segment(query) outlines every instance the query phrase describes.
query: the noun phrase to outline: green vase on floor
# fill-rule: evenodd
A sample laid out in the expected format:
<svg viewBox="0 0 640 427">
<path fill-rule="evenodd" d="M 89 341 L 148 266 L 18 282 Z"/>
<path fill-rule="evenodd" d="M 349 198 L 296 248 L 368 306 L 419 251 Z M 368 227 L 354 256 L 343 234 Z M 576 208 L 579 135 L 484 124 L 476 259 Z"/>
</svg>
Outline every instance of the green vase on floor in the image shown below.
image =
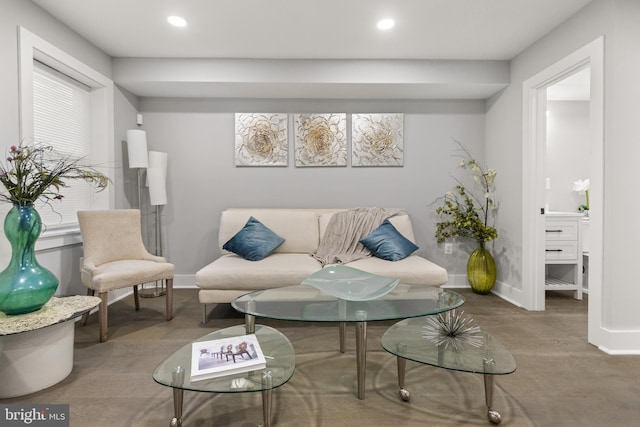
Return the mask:
<svg viewBox="0 0 640 427">
<path fill-rule="evenodd" d="M 6 216 L 4 223 L 5 234 L 12 247 L 12 255 L 8 266 L 0 274 L 0 311 L 8 315 L 24 314 L 38 310 L 54 295 L 58 285 L 58 280 L 50 271 L 39 265 L 35 256 L 35 244 L 40 234 L 42 225 L 40 216 L 32 204 L 19 205 L 15 204 Z"/>
<path fill-rule="evenodd" d="M 479 247 L 473 252 L 471 254 L 467 263 L 467 277 L 470 285 L 473 291 L 478 294 L 488 294 L 492 289 L 496 281 L 497 272 L 495 262 L 490 252 L 485 248 L 484 241 L 479 241 Z"/>
</svg>

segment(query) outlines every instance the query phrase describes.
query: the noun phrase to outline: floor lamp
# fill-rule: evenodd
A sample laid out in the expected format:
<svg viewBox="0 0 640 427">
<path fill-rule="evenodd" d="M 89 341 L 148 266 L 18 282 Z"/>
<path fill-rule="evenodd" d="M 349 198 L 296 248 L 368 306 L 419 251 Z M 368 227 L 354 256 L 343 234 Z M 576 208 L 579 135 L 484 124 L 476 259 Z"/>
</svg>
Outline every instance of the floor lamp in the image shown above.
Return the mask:
<svg viewBox="0 0 640 427">
<path fill-rule="evenodd" d="M 162 243 L 161 210 L 163 205 L 167 205 L 166 182 L 167 160 L 167 153 L 151 151 L 148 153 L 149 159 L 149 166 L 147 170 L 147 182 L 149 193 L 149 203 L 154 206 L 155 216 L 155 255 L 159 256 L 163 256 Z M 140 292 L 140 296 L 145 297 L 158 297 L 166 294 L 166 290 L 156 282 L 155 288 L 151 289 L 144 289 Z"/>
</svg>

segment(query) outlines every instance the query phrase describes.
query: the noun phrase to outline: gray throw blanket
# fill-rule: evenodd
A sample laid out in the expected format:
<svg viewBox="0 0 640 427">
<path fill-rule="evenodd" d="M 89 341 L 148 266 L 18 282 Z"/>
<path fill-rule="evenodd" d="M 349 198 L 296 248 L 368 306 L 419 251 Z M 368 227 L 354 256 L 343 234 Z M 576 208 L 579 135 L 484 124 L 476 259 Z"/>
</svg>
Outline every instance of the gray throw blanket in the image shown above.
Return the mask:
<svg viewBox="0 0 640 427">
<path fill-rule="evenodd" d="M 333 214 L 328 224 L 317 251 L 313 256 L 324 266 L 328 264 L 345 264 L 353 261 L 371 256 L 371 252 L 358 241 L 379 227 L 386 218 L 406 212 L 402 209 L 356 208 L 338 212 Z"/>
</svg>

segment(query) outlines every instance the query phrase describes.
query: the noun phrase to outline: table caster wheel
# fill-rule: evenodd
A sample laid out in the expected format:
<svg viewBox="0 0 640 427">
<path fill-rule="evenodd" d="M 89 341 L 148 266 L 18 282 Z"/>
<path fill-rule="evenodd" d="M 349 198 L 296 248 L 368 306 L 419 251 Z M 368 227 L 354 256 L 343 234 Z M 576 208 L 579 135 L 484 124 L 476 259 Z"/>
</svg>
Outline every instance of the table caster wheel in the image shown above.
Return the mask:
<svg viewBox="0 0 640 427">
<path fill-rule="evenodd" d="M 410 392 L 407 390 L 403 388 L 399 390 L 399 395 L 402 400 L 406 402 L 410 401 Z"/>
<path fill-rule="evenodd" d="M 495 424 L 493 425 L 498 425 L 502 422 L 501 416 L 497 411 L 489 409 L 487 413 L 487 417 L 490 423 Z"/>
<path fill-rule="evenodd" d="M 173 417 L 170 423 L 170 427 L 180 427 L 182 426 L 181 419 L 175 417 Z"/>
</svg>

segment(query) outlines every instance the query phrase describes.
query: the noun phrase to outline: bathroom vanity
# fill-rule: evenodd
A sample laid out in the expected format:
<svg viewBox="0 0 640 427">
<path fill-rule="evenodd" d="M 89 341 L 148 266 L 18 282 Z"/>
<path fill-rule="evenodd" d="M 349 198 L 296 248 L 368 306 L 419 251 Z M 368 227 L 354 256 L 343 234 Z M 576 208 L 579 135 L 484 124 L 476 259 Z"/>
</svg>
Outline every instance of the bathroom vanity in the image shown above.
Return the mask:
<svg viewBox="0 0 640 427">
<path fill-rule="evenodd" d="M 582 239 L 583 213 L 563 212 L 547 212 L 545 216 L 545 290 L 551 290 L 574 291 L 574 298 L 581 301 L 583 290 L 583 246 Z"/>
</svg>

